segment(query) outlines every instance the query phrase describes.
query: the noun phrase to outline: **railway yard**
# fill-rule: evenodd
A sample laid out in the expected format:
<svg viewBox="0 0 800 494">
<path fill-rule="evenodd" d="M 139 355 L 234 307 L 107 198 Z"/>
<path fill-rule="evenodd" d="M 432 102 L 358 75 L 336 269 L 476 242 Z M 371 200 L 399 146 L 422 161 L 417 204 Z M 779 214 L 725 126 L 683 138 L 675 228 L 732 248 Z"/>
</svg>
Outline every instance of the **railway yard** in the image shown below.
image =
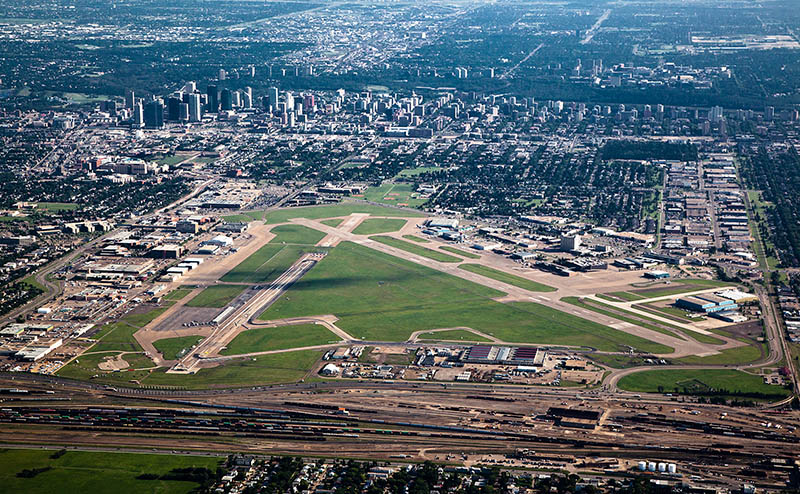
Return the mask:
<svg viewBox="0 0 800 494">
<path fill-rule="evenodd" d="M 673 464 L 675 472 L 643 472 L 669 483 L 689 482 L 699 488 L 736 489 L 745 481 L 768 489 L 784 486 L 793 467 L 800 435 L 797 416 L 775 411 L 704 405 L 654 397 L 620 399 L 590 392 L 577 396 L 557 390 L 499 388 L 487 393 L 481 386 L 454 384 L 445 389 L 431 385 L 390 385 L 374 382 L 355 383 L 342 388 L 319 385 L 292 385 L 253 389 L 187 393 L 140 390 L 134 394 L 87 384 L 79 385 L 53 378 L 5 379 L 4 385 L 13 384 L 20 387 L 3 389 L 0 442 L 35 444 L 44 440 L 80 447 L 147 448 L 189 451 L 234 451 L 258 455 L 290 454 L 311 457 L 341 456 L 384 460 L 402 463 L 428 460 L 465 465 L 492 464 L 512 469 L 550 469 L 613 478 L 640 475 L 639 462 Z"/>
</svg>

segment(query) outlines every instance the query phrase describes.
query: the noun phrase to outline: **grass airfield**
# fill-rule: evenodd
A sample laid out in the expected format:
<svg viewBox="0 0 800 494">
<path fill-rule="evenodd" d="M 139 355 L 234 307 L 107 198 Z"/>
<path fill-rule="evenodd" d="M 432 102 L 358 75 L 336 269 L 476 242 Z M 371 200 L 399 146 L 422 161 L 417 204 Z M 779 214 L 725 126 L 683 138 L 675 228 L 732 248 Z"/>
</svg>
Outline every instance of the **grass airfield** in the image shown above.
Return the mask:
<svg viewBox="0 0 800 494">
<path fill-rule="evenodd" d="M 631 348 L 643 353 L 674 356 L 677 364 L 716 365 L 733 361 L 752 361 L 761 357 L 760 351 L 713 336 L 680 329 L 680 323 L 659 321 L 666 313 L 633 316 L 616 307 L 604 310 L 600 304 L 639 304 L 654 297 L 712 288 L 720 284 L 703 279 L 659 288 L 638 289 L 629 273 L 590 273 L 582 279 L 565 279 L 537 271 L 520 269 L 506 259 L 418 236 L 422 216 L 414 212 L 359 203 L 344 203 L 335 205 L 240 213 L 237 218 L 249 217 L 262 235 L 248 247 L 225 261 L 231 267 L 219 273 L 212 285 L 196 288 L 191 277 L 164 297 L 165 305 L 116 323 L 83 355 L 63 368 L 59 375 L 122 384 L 198 388 L 294 382 L 312 375 L 325 348 L 338 344 L 384 343 L 415 345 L 425 341 L 463 343 L 492 341 L 496 344 L 546 345 L 604 352 L 613 370 Z M 170 363 L 190 351 L 209 332 L 194 328 L 155 332 L 158 322 L 180 307 L 220 309 L 236 301 L 250 286 L 267 284 L 276 279 L 302 255 L 312 252 L 328 253 L 313 268 L 247 325 L 219 353 L 219 362 L 190 376 L 164 373 Z M 106 372 L 99 367 L 111 358 L 129 362 L 123 368 Z M 640 389 L 629 383 L 633 373 L 619 382 L 621 388 Z M 153 345 L 139 345 L 145 334 Z M 157 354 L 156 365 L 144 353 Z"/>
</svg>

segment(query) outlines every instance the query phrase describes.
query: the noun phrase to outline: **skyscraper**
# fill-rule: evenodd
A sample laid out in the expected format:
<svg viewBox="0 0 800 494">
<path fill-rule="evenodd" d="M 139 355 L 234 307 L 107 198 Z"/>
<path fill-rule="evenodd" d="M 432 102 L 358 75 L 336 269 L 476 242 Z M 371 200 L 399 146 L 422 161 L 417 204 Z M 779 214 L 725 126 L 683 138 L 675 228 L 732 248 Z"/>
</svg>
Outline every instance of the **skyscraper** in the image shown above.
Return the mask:
<svg viewBox="0 0 800 494">
<path fill-rule="evenodd" d="M 199 93 L 193 93 L 189 95 L 189 100 L 188 104 L 189 108 L 189 122 L 200 122 L 202 118 L 201 107 L 201 101 Z"/>
<path fill-rule="evenodd" d="M 184 93 L 192 93 L 196 91 L 197 90 L 196 83 L 193 81 L 189 81 L 185 83 L 184 88 Z"/>
<path fill-rule="evenodd" d="M 220 96 L 221 103 L 221 107 L 222 111 L 229 111 L 233 109 L 232 98 L 232 93 L 228 88 L 221 90 L 221 98 Z"/>
<path fill-rule="evenodd" d="M 163 127 L 163 114 L 164 108 L 163 104 L 158 101 L 151 101 L 146 104 L 144 108 L 144 123 L 147 128 L 159 128 Z"/>
<path fill-rule="evenodd" d="M 209 85 L 207 88 L 207 100 L 206 113 L 217 113 L 219 108 L 219 95 L 218 90 L 216 85 Z"/>
<path fill-rule="evenodd" d="M 178 121 L 180 116 L 180 108 L 181 100 L 175 97 L 170 97 L 167 101 L 167 121 Z"/>
<path fill-rule="evenodd" d="M 144 114 L 141 102 L 135 102 L 133 106 L 133 127 L 140 128 L 144 126 Z"/>
<path fill-rule="evenodd" d="M 273 111 L 277 109 L 278 101 L 278 87 L 269 87 L 267 91 L 268 101 L 268 105 Z"/>
<path fill-rule="evenodd" d="M 136 102 L 135 98 L 135 94 L 133 90 L 127 90 L 125 96 L 125 107 L 128 108 L 134 108 L 135 102 Z"/>
<path fill-rule="evenodd" d="M 187 103 L 180 103 L 179 106 L 179 121 L 184 122 L 188 121 L 189 119 L 189 107 Z"/>
<path fill-rule="evenodd" d="M 243 108 L 247 109 L 252 108 L 252 88 L 248 86 L 249 87 L 245 87 L 243 92 L 242 101 Z"/>
</svg>

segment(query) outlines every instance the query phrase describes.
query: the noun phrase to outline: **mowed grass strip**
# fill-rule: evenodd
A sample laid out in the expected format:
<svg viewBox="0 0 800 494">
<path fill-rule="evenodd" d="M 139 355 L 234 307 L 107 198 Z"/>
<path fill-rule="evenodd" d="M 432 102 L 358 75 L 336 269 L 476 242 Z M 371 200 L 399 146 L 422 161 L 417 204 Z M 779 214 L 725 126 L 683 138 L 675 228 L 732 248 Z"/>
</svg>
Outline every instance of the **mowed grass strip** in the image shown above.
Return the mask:
<svg viewBox="0 0 800 494">
<path fill-rule="evenodd" d="M 200 369 L 195 375 L 165 374 L 165 368 L 152 373 L 141 383 L 146 386 L 179 386 L 191 389 L 203 389 L 221 387 L 251 386 L 268 384 L 297 382 L 304 377 L 311 368 L 322 356 L 322 352 L 314 350 L 305 350 L 258 356 L 250 358 L 234 359 L 216 367 Z"/>
<path fill-rule="evenodd" d="M 327 234 L 302 225 L 289 224 L 287 225 L 280 225 L 272 228 L 270 232 L 276 235 L 269 243 L 272 244 L 288 244 L 311 245 L 315 245 L 324 238 Z"/>
<path fill-rule="evenodd" d="M 448 330 L 444 331 L 439 331 L 423 333 L 417 337 L 421 340 L 444 341 L 456 341 L 479 342 L 488 342 L 492 341 L 488 339 L 466 330 Z"/>
<path fill-rule="evenodd" d="M 424 238 L 409 234 L 405 235 L 403 235 L 403 239 L 404 238 L 411 241 L 419 243 L 430 243 L 430 241 Z"/>
<path fill-rule="evenodd" d="M 314 346 L 338 342 L 339 338 L 322 325 L 312 324 L 282 326 L 271 328 L 254 328 L 243 331 L 236 336 L 220 354 L 224 355 L 238 355 L 250 353 Z"/>
<path fill-rule="evenodd" d="M 143 474 L 165 475 L 174 469 L 192 467 L 209 469 L 214 473 L 221 460 L 209 457 L 153 454 L 68 451 L 57 459 L 51 458 L 53 450 L 0 449 L 0 480 L 3 492 L 33 494 L 69 493 L 90 492 L 94 494 L 139 494 L 144 493 L 185 494 L 201 486 L 197 483 L 184 481 L 145 480 L 136 478 Z M 31 478 L 16 477 L 23 470 L 47 468 L 51 468 Z"/>
<path fill-rule="evenodd" d="M 367 218 L 360 223 L 353 231 L 354 234 L 365 235 L 370 235 L 384 233 L 395 232 L 400 230 L 406 224 L 407 220 L 394 218 Z"/>
<path fill-rule="evenodd" d="M 194 290 L 192 288 L 184 287 L 180 287 L 164 295 L 164 300 L 171 301 L 177 301 L 181 300 Z"/>
<path fill-rule="evenodd" d="M 456 255 L 471 259 L 479 259 L 482 257 L 478 254 L 470 252 L 450 246 L 440 246 L 439 248 L 446 251 Z"/>
<path fill-rule="evenodd" d="M 667 285 L 661 288 L 645 288 L 630 290 L 627 293 L 646 299 L 674 295 L 707 289 L 710 288 L 734 287 L 735 284 L 714 280 L 690 279 L 680 279 L 674 281 Z"/>
<path fill-rule="evenodd" d="M 446 254 L 414 244 L 393 237 L 385 236 L 371 236 L 370 239 L 392 247 L 398 248 L 417 255 L 441 262 L 454 263 L 462 262 L 462 259 Z"/>
<path fill-rule="evenodd" d="M 169 360 L 174 360 L 185 355 L 189 349 L 204 338 L 195 334 L 190 336 L 169 338 L 158 340 L 153 343 L 154 347 L 161 353 L 164 359 Z"/>
<path fill-rule="evenodd" d="M 460 269 L 484 276 L 530 291 L 537 292 L 552 292 L 557 290 L 547 285 L 496 269 L 478 264 L 462 264 L 458 266 Z"/>
<path fill-rule="evenodd" d="M 749 394 L 758 395 L 764 395 L 765 399 L 779 399 L 789 395 L 789 391 L 781 387 L 765 384 L 762 377 L 731 369 L 703 369 L 699 370 L 681 369 L 670 369 L 666 370 L 650 370 L 638 372 L 622 377 L 618 383 L 619 388 L 629 391 L 659 393 L 703 393 L 712 390 L 724 390 L 728 393 L 742 393 L 745 397 Z"/>
<path fill-rule="evenodd" d="M 223 276 L 221 280 L 225 282 L 268 283 L 274 280 L 284 272 L 305 253 L 319 250 L 312 246 L 290 245 L 267 243 Z"/>
<path fill-rule="evenodd" d="M 593 300 L 589 303 L 584 299 L 577 297 L 571 296 L 560 299 L 564 302 L 611 317 L 615 319 L 658 332 L 680 339 L 686 339 L 679 335 L 665 328 L 664 326 L 680 329 L 650 318 L 629 312 L 619 308 L 598 302 Z"/>
<path fill-rule="evenodd" d="M 378 341 L 405 341 L 413 331 L 443 328 L 469 327 L 509 342 L 583 346 L 589 346 L 606 351 L 624 351 L 629 345 L 646 352 L 669 353 L 671 348 L 538 304 L 528 302 L 505 304 L 491 300 L 505 293 L 350 242 L 343 242 L 335 248 L 285 294 L 259 317 L 263 320 L 330 314 L 339 317 L 337 325 L 355 337 Z"/>
<path fill-rule="evenodd" d="M 242 293 L 248 287 L 244 285 L 213 285 L 206 288 L 184 305 L 188 307 L 199 307 L 220 308 L 224 307 Z"/>
<path fill-rule="evenodd" d="M 420 217 L 424 214 L 411 211 L 379 206 L 371 204 L 355 202 L 343 202 L 338 204 L 325 206 L 313 206 L 281 209 L 268 212 L 265 216 L 265 222 L 268 224 L 283 223 L 294 218 L 321 219 L 347 216 L 354 213 L 364 213 L 376 216 L 399 217 Z"/>
<path fill-rule="evenodd" d="M 746 345 L 722 350 L 719 353 L 702 357 L 696 356 L 689 356 L 676 359 L 676 361 L 686 364 L 719 365 L 742 364 L 751 363 L 759 360 L 762 356 L 762 350 L 757 343 L 745 340 Z"/>
</svg>

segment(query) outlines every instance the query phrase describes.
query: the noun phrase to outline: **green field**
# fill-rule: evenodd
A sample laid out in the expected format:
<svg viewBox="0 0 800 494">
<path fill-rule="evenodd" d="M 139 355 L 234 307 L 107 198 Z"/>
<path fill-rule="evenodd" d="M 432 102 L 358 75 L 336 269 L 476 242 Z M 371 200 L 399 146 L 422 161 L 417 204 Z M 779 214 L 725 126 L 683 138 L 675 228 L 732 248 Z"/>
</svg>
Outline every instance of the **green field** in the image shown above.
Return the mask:
<svg viewBox="0 0 800 494">
<path fill-rule="evenodd" d="M 427 199 L 420 198 L 418 193 L 414 191 L 414 185 L 410 184 L 400 183 L 396 184 L 392 183 L 385 183 L 378 187 L 369 187 L 364 194 L 364 198 L 368 201 L 408 207 L 418 207 L 427 202 Z"/>
<path fill-rule="evenodd" d="M 406 223 L 408 221 L 403 219 L 369 218 L 362 221 L 353 231 L 354 234 L 365 235 L 369 235 L 399 231 Z"/>
<path fill-rule="evenodd" d="M 315 245 L 325 237 L 325 233 L 301 225 L 289 224 L 287 225 L 280 225 L 272 228 L 270 232 L 276 235 L 269 243 L 272 244 L 288 244 L 311 245 Z"/>
<path fill-rule="evenodd" d="M 686 279 L 672 281 L 669 285 L 665 285 L 661 288 L 646 288 L 631 290 L 628 293 L 645 298 L 653 298 L 674 295 L 711 288 L 733 286 L 733 284 L 714 280 Z"/>
<path fill-rule="evenodd" d="M 272 243 L 267 243 L 223 276 L 221 280 L 225 282 L 269 283 L 278 277 L 284 272 L 305 253 L 320 250 L 312 246 L 293 245 Z"/>
<path fill-rule="evenodd" d="M 121 356 L 131 367 L 121 372 L 110 372 L 100 370 L 98 366 L 108 357 L 114 357 L 122 353 L 118 351 L 111 351 L 107 352 L 83 354 L 69 364 L 58 371 L 57 376 L 80 380 L 90 380 L 96 376 L 99 381 L 111 384 L 128 385 L 130 380 L 141 380 L 150 374 L 150 370 L 129 370 L 150 368 L 154 366 L 153 361 L 142 353 L 129 353 Z"/>
<path fill-rule="evenodd" d="M 408 252 L 440 262 L 455 263 L 461 262 L 462 259 L 430 249 L 392 237 L 386 236 L 372 236 L 370 239 L 390 246 L 404 250 Z"/>
<path fill-rule="evenodd" d="M 420 334 L 417 338 L 422 340 L 455 341 L 482 342 L 490 342 L 490 340 L 466 330 L 448 330 L 446 331 L 441 331 L 425 333 Z"/>
<path fill-rule="evenodd" d="M 98 335 L 103 334 L 102 338 L 90 349 L 92 352 L 107 351 L 130 351 L 137 352 L 143 350 L 133 337 L 133 334 L 141 328 L 126 323 L 122 321 L 118 321 L 103 327 Z"/>
<path fill-rule="evenodd" d="M 335 248 L 281 298 L 259 317 L 263 320 L 329 314 L 339 317 L 337 325 L 355 337 L 383 341 L 405 341 L 413 331 L 458 327 L 470 327 L 509 342 L 558 344 L 593 347 L 610 351 L 624 350 L 626 345 L 657 353 L 670 352 L 670 348 L 535 303 L 525 302 L 504 304 L 490 300 L 503 293 L 436 270 L 349 242 L 344 242 Z"/>
<path fill-rule="evenodd" d="M 400 217 L 419 217 L 424 215 L 412 211 L 402 210 L 363 203 L 355 202 L 343 202 L 338 204 L 326 206 L 315 206 L 281 209 L 268 212 L 265 216 L 265 222 L 268 224 L 283 223 L 294 218 L 320 219 L 329 218 L 336 218 L 349 215 L 355 213 L 365 213 L 377 216 Z"/>
<path fill-rule="evenodd" d="M 673 332 L 664 327 L 678 328 L 655 320 L 647 317 L 636 314 L 592 300 L 591 304 L 578 297 L 564 297 L 560 300 L 564 302 L 611 317 L 618 320 L 632 324 L 680 339 L 686 339 Z"/>
<path fill-rule="evenodd" d="M 46 287 L 37 281 L 36 282 L 36 277 L 35 273 L 21 280 L 21 282 L 29 285 L 43 291 L 46 291 Z"/>
<path fill-rule="evenodd" d="M 70 451 L 55 460 L 50 457 L 55 451 L 12 449 L 2 449 L 0 453 L 0 480 L 3 492 L 27 494 L 76 493 L 88 492 L 94 494 L 186 494 L 200 486 L 194 482 L 136 479 L 141 475 L 147 473 L 163 475 L 176 468 L 197 467 L 215 471 L 221 460 L 214 458 L 168 454 L 146 454 Z M 25 469 L 37 469 L 51 467 L 32 478 L 20 478 L 15 475 Z"/>
<path fill-rule="evenodd" d="M 646 297 L 636 294 L 624 291 L 619 291 L 617 292 L 613 292 L 603 295 L 609 295 L 625 301 L 632 301 L 641 300 Z"/>
<path fill-rule="evenodd" d="M 489 267 L 478 264 L 460 264 L 459 268 L 470 272 L 491 278 L 501 282 L 509 284 L 529 291 L 540 292 L 552 292 L 557 290 L 555 288 L 512 274 Z"/>
<path fill-rule="evenodd" d="M 200 389 L 212 387 L 249 386 L 296 382 L 303 378 L 309 370 L 322 355 L 320 351 L 306 350 L 258 356 L 250 358 L 234 359 L 220 366 L 206 369 L 202 369 L 193 375 L 166 374 L 163 370 L 155 371 L 143 381 L 142 385 L 182 386 L 191 389 Z"/>
<path fill-rule="evenodd" d="M 478 254 L 470 252 L 450 246 L 440 246 L 440 249 L 444 250 L 451 253 L 467 258 L 472 259 L 479 259 L 482 257 Z"/>
<path fill-rule="evenodd" d="M 334 343 L 341 340 L 323 326 L 315 324 L 304 324 L 300 325 L 283 326 L 272 328 L 255 328 L 244 331 L 235 337 L 221 353 L 223 355 L 238 355 L 242 354 L 296 348 Z"/>
<path fill-rule="evenodd" d="M 164 295 L 163 299 L 169 301 L 177 301 L 181 300 L 193 291 L 193 288 L 184 287 L 180 287 L 180 288 L 173 290 L 165 295 Z"/>
<path fill-rule="evenodd" d="M 164 359 L 169 360 L 175 360 L 184 356 L 191 347 L 204 338 L 196 335 L 191 336 L 168 338 L 156 341 L 153 344 L 157 350 L 161 353 Z"/>
<path fill-rule="evenodd" d="M 405 235 L 403 235 L 403 239 L 404 238 L 411 241 L 419 243 L 430 243 L 430 241 L 424 238 L 409 234 Z"/>
<path fill-rule="evenodd" d="M 167 310 L 167 306 L 163 307 L 158 307 L 146 312 L 133 312 L 126 315 L 121 320 L 133 326 L 144 327 L 157 317 Z"/>
<path fill-rule="evenodd" d="M 629 391 L 640 392 L 688 393 L 706 392 L 711 389 L 720 390 L 725 390 L 730 393 L 753 393 L 763 394 L 768 399 L 779 399 L 789 395 L 789 391 L 780 387 L 764 384 L 763 378 L 745 372 L 727 369 L 705 369 L 699 370 L 677 369 L 651 370 L 639 372 L 622 377 L 618 383 L 619 388 Z"/>
<path fill-rule="evenodd" d="M 738 364 L 752 363 L 758 360 L 762 357 L 762 350 L 756 343 L 745 340 L 746 345 L 722 350 L 718 354 L 701 357 L 697 356 L 689 356 L 676 359 L 676 361 L 685 364 L 719 365 Z M 764 348 L 765 354 L 769 352 Z"/>
<path fill-rule="evenodd" d="M 37 208 L 55 212 L 62 211 L 70 211 L 78 209 L 80 206 L 79 204 L 71 203 L 45 202 L 37 202 Z"/>
<path fill-rule="evenodd" d="M 322 220 L 319 222 L 327 226 L 334 227 L 334 228 L 339 226 L 344 220 L 345 219 L 339 218 L 332 218 L 334 219 L 330 219 Z"/>
<path fill-rule="evenodd" d="M 308 350 L 266 355 L 244 359 L 233 359 L 218 367 L 203 369 L 192 375 L 166 374 L 164 368 L 153 370 L 125 370 L 121 372 L 102 372 L 97 366 L 105 357 L 114 355 L 118 352 L 83 355 L 58 371 L 57 376 L 107 384 L 129 386 L 137 386 L 130 381 L 138 381 L 143 386 L 161 386 L 180 387 L 190 389 L 203 389 L 228 386 L 246 386 L 296 382 L 304 377 L 307 372 L 322 355 L 319 351 Z M 152 361 L 144 355 L 131 355 L 122 356 L 135 368 L 153 367 Z"/>
<path fill-rule="evenodd" d="M 224 307 L 242 293 L 248 287 L 244 285 L 213 285 L 206 288 L 184 305 L 187 307 L 203 307 L 220 308 Z"/>
<path fill-rule="evenodd" d="M 445 170 L 445 168 L 428 166 L 430 167 L 423 166 L 421 167 L 405 169 L 401 171 L 397 174 L 397 177 L 413 177 L 425 173 L 434 173 L 439 172 Z"/>
</svg>

